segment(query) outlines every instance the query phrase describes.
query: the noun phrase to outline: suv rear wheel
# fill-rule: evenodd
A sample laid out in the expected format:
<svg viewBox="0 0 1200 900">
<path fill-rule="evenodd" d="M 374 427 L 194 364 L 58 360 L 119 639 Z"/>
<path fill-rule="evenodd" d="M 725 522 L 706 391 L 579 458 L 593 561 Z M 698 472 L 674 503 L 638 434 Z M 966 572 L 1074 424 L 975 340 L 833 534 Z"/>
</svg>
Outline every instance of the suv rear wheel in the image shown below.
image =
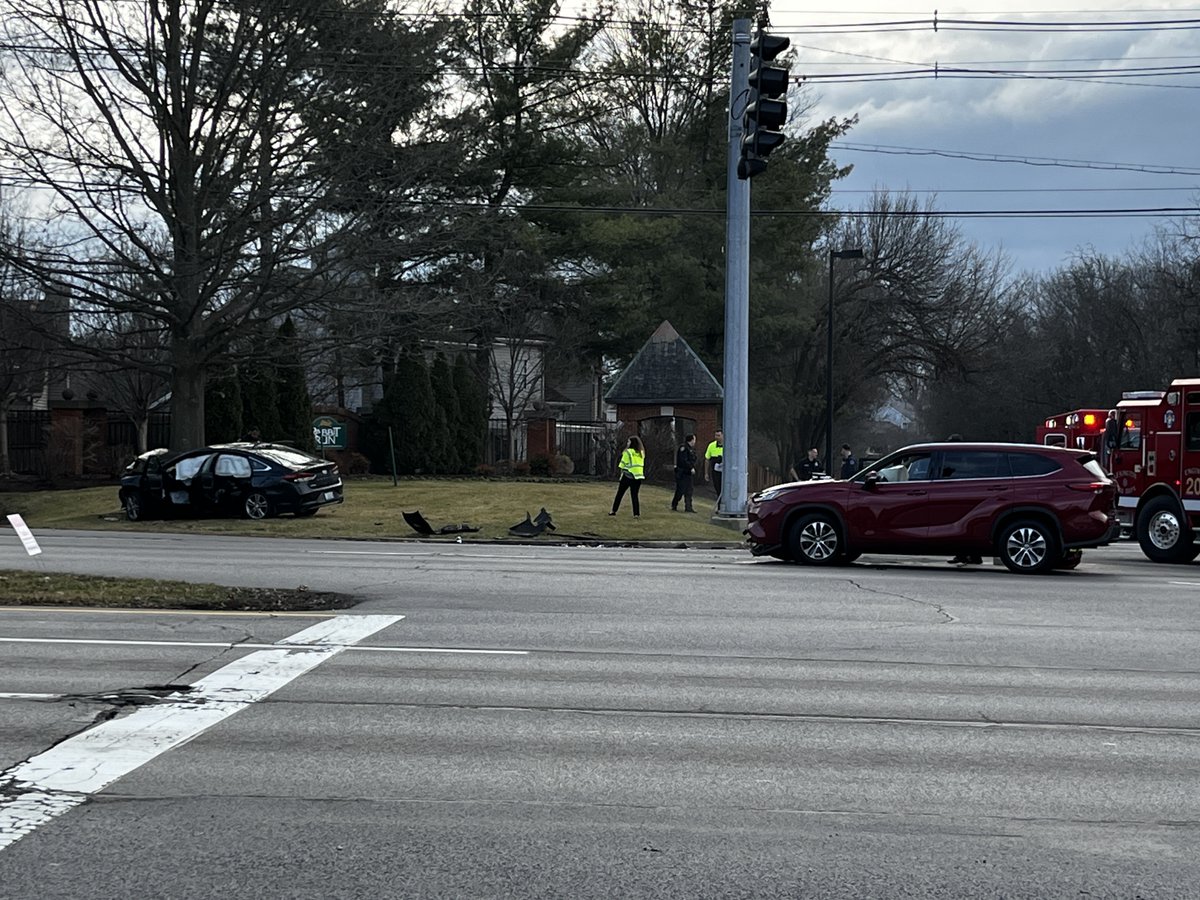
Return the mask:
<svg viewBox="0 0 1200 900">
<path fill-rule="evenodd" d="M 1006 525 L 1000 533 L 997 543 L 997 554 L 1010 571 L 1021 574 L 1039 574 L 1051 571 L 1063 556 L 1058 547 L 1057 537 L 1045 522 L 1035 519 L 1021 519 Z"/>
<path fill-rule="evenodd" d="M 836 521 L 831 514 L 824 512 L 816 512 L 802 516 L 791 528 L 789 545 L 791 558 L 797 562 L 808 565 L 831 565 L 837 563 L 843 555 L 842 550 L 842 542 Z"/>
<path fill-rule="evenodd" d="M 1195 559 L 1200 551 L 1194 544 L 1187 524 L 1181 520 L 1176 503 L 1167 497 L 1160 496 L 1149 501 L 1138 516 L 1135 528 L 1136 536 L 1145 556 L 1154 562 L 1185 563 Z"/>
</svg>

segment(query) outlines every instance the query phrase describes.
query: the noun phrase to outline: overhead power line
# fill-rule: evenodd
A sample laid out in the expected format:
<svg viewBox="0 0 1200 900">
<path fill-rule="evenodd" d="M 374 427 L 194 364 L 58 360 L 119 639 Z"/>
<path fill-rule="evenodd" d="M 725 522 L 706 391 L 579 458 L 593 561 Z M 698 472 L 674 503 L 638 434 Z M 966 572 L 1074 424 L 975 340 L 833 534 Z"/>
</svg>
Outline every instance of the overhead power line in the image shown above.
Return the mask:
<svg viewBox="0 0 1200 900">
<path fill-rule="evenodd" d="M 891 155 L 930 156 L 988 162 L 1012 163 L 1043 167 L 1054 167 L 1137 172 L 1148 174 L 1190 175 L 1200 176 L 1200 168 L 1133 163 L 1113 162 L 1030 156 L 885 145 L 835 141 L 830 144 L 830 148 L 859 152 L 877 153 Z"/>
</svg>

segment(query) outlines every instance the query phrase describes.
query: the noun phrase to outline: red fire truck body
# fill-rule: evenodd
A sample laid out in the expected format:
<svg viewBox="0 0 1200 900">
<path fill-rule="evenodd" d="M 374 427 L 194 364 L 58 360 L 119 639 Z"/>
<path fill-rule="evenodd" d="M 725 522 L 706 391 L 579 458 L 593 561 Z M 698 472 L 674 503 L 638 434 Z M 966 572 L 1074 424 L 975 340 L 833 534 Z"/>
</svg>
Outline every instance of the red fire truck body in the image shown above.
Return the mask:
<svg viewBox="0 0 1200 900">
<path fill-rule="evenodd" d="M 1157 562 L 1188 562 L 1200 555 L 1200 424 L 1200 377 L 1172 380 L 1169 390 L 1127 393 L 1117 405 L 1122 425 L 1119 443 L 1107 463 L 1119 489 L 1118 512 L 1123 528 L 1129 528 L 1147 557 Z"/>
<path fill-rule="evenodd" d="M 1090 409 L 1079 409 L 1046 418 L 1036 430 L 1036 442 L 1049 446 L 1057 446 L 1091 450 L 1099 455 L 1101 451 L 1101 444 L 1108 410 Z"/>
</svg>

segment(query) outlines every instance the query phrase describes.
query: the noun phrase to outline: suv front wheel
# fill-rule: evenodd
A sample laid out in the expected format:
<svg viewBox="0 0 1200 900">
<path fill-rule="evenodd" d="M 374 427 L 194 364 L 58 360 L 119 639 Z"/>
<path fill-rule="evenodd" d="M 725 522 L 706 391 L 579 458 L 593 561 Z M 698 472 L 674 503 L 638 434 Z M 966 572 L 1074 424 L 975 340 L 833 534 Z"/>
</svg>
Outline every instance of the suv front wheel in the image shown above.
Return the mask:
<svg viewBox="0 0 1200 900">
<path fill-rule="evenodd" d="M 808 565 L 831 565 L 837 563 L 843 555 L 842 541 L 837 523 L 831 514 L 824 512 L 816 512 L 805 515 L 794 524 L 790 532 L 790 556 L 796 562 Z"/>
<path fill-rule="evenodd" d="M 1010 571 L 1020 574 L 1039 574 L 1051 571 L 1062 558 L 1056 535 L 1044 522 L 1034 519 L 1023 519 L 1009 524 L 1001 530 L 997 543 L 997 554 Z"/>
</svg>

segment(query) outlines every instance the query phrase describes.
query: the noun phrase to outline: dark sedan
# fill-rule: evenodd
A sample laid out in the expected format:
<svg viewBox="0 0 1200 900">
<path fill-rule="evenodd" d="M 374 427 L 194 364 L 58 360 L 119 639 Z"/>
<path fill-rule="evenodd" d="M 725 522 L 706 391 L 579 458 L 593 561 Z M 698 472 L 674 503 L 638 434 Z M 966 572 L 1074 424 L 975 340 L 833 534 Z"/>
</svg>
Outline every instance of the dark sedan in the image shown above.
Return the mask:
<svg viewBox="0 0 1200 900">
<path fill-rule="evenodd" d="M 234 443 L 210 446 L 173 455 L 162 449 L 143 454 L 127 467 L 121 479 L 119 498 L 128 521 L 167 516 L 244 516 L 251 519 L 264 519 L 284 512 L 310 517 L 322 506 L 343 502 L 343 485 L 336 465 L 289 447 L 273 444 Z"/>
</svg>

